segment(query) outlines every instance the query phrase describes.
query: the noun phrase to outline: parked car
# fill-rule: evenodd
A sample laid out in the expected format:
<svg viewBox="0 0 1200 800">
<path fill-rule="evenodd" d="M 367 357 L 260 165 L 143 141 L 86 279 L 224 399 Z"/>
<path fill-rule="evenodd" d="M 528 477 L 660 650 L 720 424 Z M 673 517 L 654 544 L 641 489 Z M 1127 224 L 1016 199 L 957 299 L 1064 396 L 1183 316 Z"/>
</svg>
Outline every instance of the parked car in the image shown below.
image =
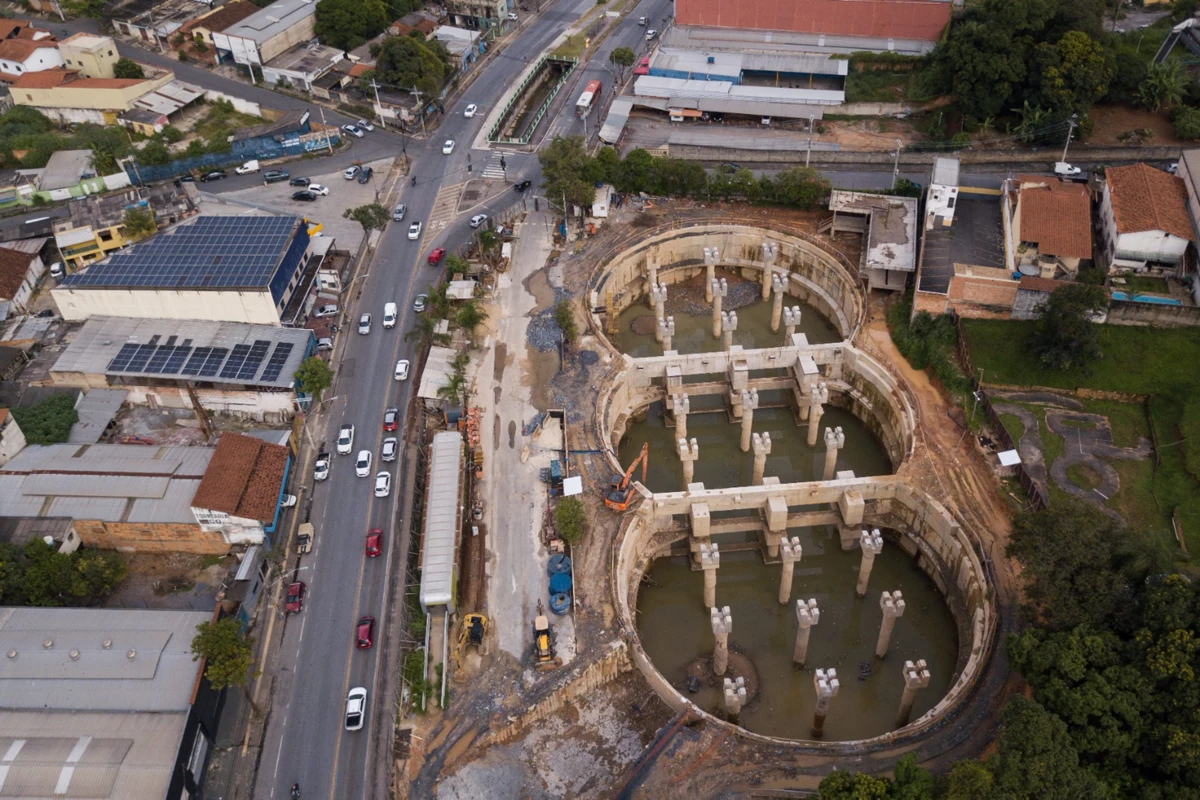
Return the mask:
<svg viewBox="0 0 1200 800">
<path fill-rule="evenodd" d="M 317 351 L 331 351 L 334 347 L 333 339 L 328 337 L 322 337 L 317 340 Z"/>
<path fill-rule="evenodd" d="M 360 317 L 358 325 L 358 333 L 361 335 L 369 335 L 371 328 L 372 318 L 370 313 L 362 313 Z"/>
<path fill-rule="evenodd" d="M 373 645 L 374 631 L 376 619 L 372 616 L 364 616 L 356 623 L 356 647 L 359 649 L 370 649 Z"/>
<path fill-rule="evenodd" d="M 422 231 L 422 224 L 419 220 L 411 224 L 406 237 L 410 240 L 415 240 L 419 239 Z"/>
<path fill-rule="evenodd" d="M 312 180 L 306 177 L 294 177 L 296 178 L 291 178 L 289 182 L 290 186 L 303 188 L 308 186 Z"/>
<path fill-rule="evenodd" d="M 284 494 L 280 504 L 280 508 L 291 508 L 297 505 L 298 499 L 296 495 L 290 494 Z"/>
<path fill-rule="evenodd" d="M 354 180 L 358 173 L 361 168 L 357 165 L 352 165 L 345 170 L 343 174 L 345 180 Z"/>
<path fill-rule="evenodd" d="M 469 223 L 472 228 L 478 228 L 488 221 L 488 216 L 484 214 L 477 214 L 471 218 Z"/>
<path fill-rule="evenodd" d="M 332 304 L 326 304 L 315 308 L 312 314 L 313 317 L 319 318 L 338 315 L 339 311 L 339 306 Z"/>
<path fill-rule="evenodd" d="M 380 459 L 383 462 L 395 461 L 398 451 L 398 439 L 395 437 L 386 437 L 381 444 Z"/>
<path fill-rule="evenodd" d="M 352 124 L 345 124 L 341 129 L 345 132 L 356 138 L 363 138 L 364 132 L 356 126 Z"/>
<path fill-rule="evenodd" d="M 720 169 L 722 172 L 729 173 L 737 173 L 742 167 L 738 164 L 731 162 L 726 162 L 721 164 Z"/>
<path fill-rule="evenodd" d="M 525 192 L 531 185 L 531 180 L 523 180 L 514 185 L 514 189 L 518 192 Z"/>
<path fill-rule="evenodd" d="M 451 154 L 454 150 L 455 146 L 455 141 L 449 138 L 444 144 L 442 150 L 443 154 L 447 155 Z"/>
<path fill-rule="evenodd" d="M 1073 166 L 1066 162 L 1056 162 L 1054 166 L 1054 174 L 1061 176 L 1073 176 L 1081 174 L 1081 168 Z"/>
<path fill-rule="evenodd" d="M 235 168 L 235 172 L 240 175 L 253 173 L 260 171 L 260 164 L 258 160 L 250 160 Z"/>
<path fill-rule="evenodd" d="M 223 170 L 218 170 L 213 170 L 206 173 L 201 176 L 200 181 L 205 183 L 226 178 L 228 174 Z"/>
<path fill-rule="evenodd" d="M 368 183 L 373 175 L 373 167 L 368 166 L 361 169 L 357 177 L 357 182 L 360 184 L 364 184 Z"/>
<path fill-rule="evenodd" d="M 420 313 L 426 311 L 428 296 L 425 294 L 420 294 L 415 297 L 413 308 L 415 312 Z"/>
<path fill-rule="evenodd" d="M 268 170 L 263 173 L 264 184 L 268 184 L 285 181 L 289 179 L 289 173 L 284 170 Z"/>
<path fill-rule="evenodd" d="M 307 191 L 311 192 L 316 195 L 325 196 L 329 195 L 329 188 L 323 185 L 314 183 L 310 183 L 307 188 Z"/>
<path fill-rule="evenodd" d="M 394 209 L 392 217 L 393 221 L 402 221 L 407 211 L 406 203 L 398 203 Z"/>
<path fill-rule="evenodd" d="M 318 195 L 311 191 L 306 189 L 297 191 L 292 194 L 292 200 L 300 202 L 313 202 L 317 200 Z"/>
<path fill-rule="evenodd" d="M 370 132 L 374 131 L 374 127 L 371 123 L 364 119 L 359 119 L 355 124 L 358 128 L 365 131 Z"/>
<path fill-rule="evenodd" d="M 318 457 L 314 467 L 314 480 L 320 482 L 328 479 L 331 465 L 331 460 L 327 453 L 322 452 Z"/>
<path fill-rule="evenodd" d="M 345 730 L 356 731 L 362 728 L 365 715 L 367 691 L 364 687 L 355 687 L 349 691 L 346 704 L 345 723 Z"/>
<path fill-rule="evenodd" d="M 651 41 L 656 38 L 658 33 L 656 29 L 648 29 L 645 35 L 645 39 L 647 42 Z"/>
<path fill-rule="evenodd" d="M 514 12 L 509 12 L 507 15 L 507 19 L 510 21 L 518 21 L 518 15 Z"/>
<path fill-rule="evenodd" d="M 473 104 L 469 104 L 464 111 L 464 117 L 469 119 L 473 117 L 476 113 L 478 109 L 477 105 Z"/>
<path fill-rule="evenodd" d="M 297 552 L 300 554 L 307 554 L 311 552 L 315 533 L 315 529 L 312 523 L 300 523 L 297 535 Z"/>
<path fill-rule="evenodd" d="M 402 359 L 397 361 L 394 373 L 395 380 L 400 381 L 408 379 L 410 363 L 407 359 Z"/>
<path fill-rule="evenodd" d="M 64 264 L 61 261 L 52 263 L 49 268 L 49 272 L 54 279 L 59 280 L 63 278 L 65 274 Z"/>
<path fill-rule="evenodd" d="M 385 410 L 383 421 L 383 430 L 386 432 L 393 432 L 397 430 L 398 425 L 399 409 L 396 407 L 390 407 Z"/>
<path fill-rule="evenodd" d="M 382 534 L 382 529 L 375 528 L 368 531 L 365 541 L 365 553 L 366 557 L 371 558 L 377 557 L 381 554 Z"/>
<path fill-rule="evenodd" d="M 343 424 L 340 429 L 337 441 L 337 454 L 349 454 L 352 449 L 356 427 L 352 424 Z"/>
<path fill-rule="evenodd" d="M 194 183 L 196 179 L 191 173 L 182 175 L 177 178 L 178 182 Z"/>
<path fill-rule="evenodd" d="M 429 265 L 436 266 L 440 263 L 445 256 L 445 249 L 440 247 L 432 250 L 429 255 L 428 260 Z"/>
<path fill-rule="evenodd" d="M 395 327 L 398 314 L 397 304 L 393 302 L 389 302 L 385 304 L 383 316 L 383 328 L 388 329 Z"/>
<path fill-rule="evenodd" d="M 360 450 L 355 461 L 355 469 L 357 477 L 369 477 L 372 461 L 372 453 L 368 450 Z"/>
<path fill-rule="evenodd" d="M 302 581 L 297 581 L 289 585 L 287 590 L 285 602 L 285 612 L 289 614 L 300 613 L 302 610 L 304 597 L 306 592 L 306 584 Z"/>
<path fill-rule="evenodd" d="M 375 497 L 386 497 L 390 495 L 391 479 L 391 475 L 387 472 L 381 472 L 376 475 L 374 490 Z"/>
</svg>

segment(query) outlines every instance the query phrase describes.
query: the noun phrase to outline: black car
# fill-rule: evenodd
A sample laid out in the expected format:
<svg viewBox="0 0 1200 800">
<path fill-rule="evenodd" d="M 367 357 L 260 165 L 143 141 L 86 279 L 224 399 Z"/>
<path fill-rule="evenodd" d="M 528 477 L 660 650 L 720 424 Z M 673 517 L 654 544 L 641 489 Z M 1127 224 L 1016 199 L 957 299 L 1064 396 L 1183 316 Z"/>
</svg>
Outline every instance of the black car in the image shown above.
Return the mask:
<svg viewBox="0 0 1200 800">
<path fill-rule="evenodd" d="M 178 181 L 183 182 L 192 183 L 196 182 L 194 176 L 190 174 L 179 176 Z"/>
<path fill-rule="evenodd" d="M 365 184 L 369 182 L 373 174 L 373 167 L 365 166 L 358 172 L 357 179 L 358 183 Z"/>
<path fill-rule="evenodd" d="M 289 178 L 289 173 L 284 170 L 268 170 L 263 173 L 264 184 L 269 184 L 284 181 Z"/>
<path fill-rule="evenodd" d="M 295 177 L 290 180 L 289 185 L 295 187 L 307 187 L 311 182 L 310 178 L 304 177 Z"/>
<path fill-rule="evenodd" d="M 741 170 L 741 166 L 735 163 L 727 162 L 722 164 L 720 168 L 722 172 L 731 173 L 735 173 Z"/>
<path fill-rule="evenodd" d="M 302 190 L 293 193 L 292 198 L 295 201 L 312 202 L 317 199 L 317 195 L 310 191 L 306 190 Z"/>
<path fill-rule="evenodd" d="M 531 180 L 524 180 L 514 185 L 515 190 L 519 192 L 523 192 L 527 190 L 531 185 Z"/>
<path fill-rule="evenodd" d="M 201 176 L 200 181 L 203 182 L 208 182 L 226 178 L 227 176 L 227 172 L 223 170 L 213 170 Z"/>
</svg>

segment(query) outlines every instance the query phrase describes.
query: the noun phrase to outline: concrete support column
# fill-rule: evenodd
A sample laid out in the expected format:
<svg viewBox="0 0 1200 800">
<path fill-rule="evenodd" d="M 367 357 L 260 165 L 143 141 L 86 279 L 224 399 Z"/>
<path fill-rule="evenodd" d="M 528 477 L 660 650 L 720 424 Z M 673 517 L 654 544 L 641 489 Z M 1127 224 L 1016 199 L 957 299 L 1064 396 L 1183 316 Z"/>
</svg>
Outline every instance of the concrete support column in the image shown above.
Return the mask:
<svg viewBox="0 0 1200 800">
<path fill-rule="evenodd" d="M 687 417 L 690 410 L 690 401 L 689 396 L 685 393 L 679 393 L 674 395 L 673 402 L 673 408 L 676 426 L 676 437 L 679 439 L 687 439 Z"/>
<path fill-rule="evenodd" d="M 822 481 L 828 481 L 833 479 L 836 469 L 837 452 L 844 446 L 845 437 L 841 426 L 834 428 L 825 428 L 824 437 L 826 450 Z"/>
<path fill-rule="evenodd" d="M 658 278 L 658 264 L 657 257 L 652 254 L 648 257 L 647 266 L 647 271 L 648 281 L 647 292 L 652 291 L 655 287 L 659 285 Z"/>
<path fill-rule="evenodd" d="M 658 332 L 658 339 L 662 344 L 664 353 L 668 352 L 672 350 L 672 340 L 676 330 L 674 316 L 668 316 L 664 319 L 657 322 Z"/>
<path fill-rule="evenodd" d="M 680 437 L 677 441 L 677 445 L 679 457 L 682 463 L 684 483 L 684 487 L 693 482 L 694 472 L 694 462 L 698 459 L 699 451 L 697 439 L 693 438 L 689 441 Z"/>
<path fill-rule="evenodd" d="M 799 306 L 782 309 L 782 318 L 785 331 L 784 341 L 785 345 L 791 344 L 796 327 L 800 326 L 801 318 L 801 310 Z"/>
<path fill-rule="evenodd" d="M 771 331 L 776 333 L 779 329 L 783 306 L 784 290 L 786 283 L 784 277 L 777 273 L 772 276 L 772 289 L 774 293 L 771 316 Z"/>
<path fill-rule="evenodd" d="M 777 243 L 769 241 L 765 241 L 760 246 L 761 255 L 763 263 L 762 286 L 762 292 L 761 299 L 765 301 L 769 298 L 769 294 L 772 283 L 771 279 L 772 273 L 772 268 L 776 261 L 778 254 L 778 247 Z"/>
<path fill-rule="evenodd" d="M 723 688 L 726 710 L 730 720 L 736 723 L 747 698 L 744 677 L 738 676 L 735 681 L 727 677 L 723 679 Z"/>
<path fill-rule="evenodd" d="M 800 541 L 798 537 L 781 540 L 780 553 L 782 564 L 781 577 L 778 598 L 780 604 L 787 605 L 790 601 L 790 596 L 792 588 L 794 569 L 795 564 L 801 560 L 802 552 Z"/>
<path fill-rule="evenodd" d="M 738 317 L 736 311 L 730 311 L 721 313 L 722 343 L 723 350 L 727 352 L 731 350 L 733 334 L 736 330 L 738 326 Z"/>
<path fill-rule="evenodd" d="M 768 432 L 752 433 L 751 442 L 754 455 L 752 485 L 762 485 L 764 476 L 766 456 L 771 453 L 771 440 Z"/>
<path fill-rule="evenodd" d="M 710 608 L 710 620 L 715 639 L 713 662 L 714 675 L 723 676 L 727 670 L 728 654 L 728 638 L 732 628 L 732 618 L 730 607 L 726 606 L 720 609 L 714 606 Z"/>
<path fill-rule="evenodd" d="M 831 700 L 838 694 L 840 687 L 835 668 L 825 669 L 816 669 L 814 676 L 814 685 L 817 696 L 817 700 L 812 727 L 812 734 L 814 738 L 821 738 Z"/>
<path fill-rule="evenodd" d="M 664 308 L 667 297 L 667 286 L 660 284 L 655 284 L 651 289 L 650 297 L 656 322 L 655 327 L 656 341 L 662 342 L 662 328 L 664 320 Z"/>
<path fill-rule="evenodd" d="M 881 596 L 880 605 L 883 612 L 883 617 L 876 649 L 876 656 L 882 659 L 886 654 L 890 642 L 890 638 L 896 619 L 904 615 L 905 605 L 901 591 L 890 592 L 883 592 Z"/>
<path fill-rule="evenodd" d="M 705 292 L 706 298 L 706 302 L 711 303 L 713 302 L 712 286 L 715 279 L 715 269 L 719 259 L 719 250 L 715 247 L 704 247 L 703 250 L 706 268 Z"/>
<path fill-rule="evenodd" d="M 857 597 L 864 597 L 873 565 L 874 558 L 883 550 L 883 540 L 878 528 L 870 531 L 862 530 L 860 536 L 860 543 L 862 554 L 856 590 Z"/>
<path fill-rule="evenodd" d="M 895 727 L 900 728 L 908 724 L 917 691 L 928 686 L 931 676 L 924 659 L 915 662 L 906 660 L 903 669 L 903 677 L 905 685 Z"/>
<path fill-rule="evenodd" d="M 720 564 L 719 549 L 717 543 L 705 543 L 700 544 L 700 565 L 704 574 L 704 581 L 703 598 L 705 606 L 711 608 L 715 606 L 716 572 Z"/>
<path fill-rule="evenodd" d="M 806 662 L 811 627 L 819 623 L 819 611 L 815 597 L 806 600 L 796 600 L 796 613 L 798 628 L 793 657 L 794 664 L 803 667 Z"/>
<path fill-rule="evenodd" d="M 823 405 L 829 400 L 829 391 L 827 386 L 823 381 L 816 383 L 809 395 L 808 433 L 807 442 L 809 447 L 816 447 L 820 419 L 823 414 Z"/>
<path fill-rule="evenodd" d="M 754 411 L 758 407 L 759 397 L 756 388 L 748 391 L 743 390 L 740 395 L 742 412 L 741 423 L 741 437 L 740 444 L 742 452 L 749 452 L 750 448 Z"/>
<path fill-rule="evenodd" d="M 725 278 L 717 279 L 710 280 L 709 286 L 712 297 L 712 308 L 713 338 L 720 338 L 721 334 L 721 319 L 722 301 L 728 292 L 728 282 Z"/>
</svg>

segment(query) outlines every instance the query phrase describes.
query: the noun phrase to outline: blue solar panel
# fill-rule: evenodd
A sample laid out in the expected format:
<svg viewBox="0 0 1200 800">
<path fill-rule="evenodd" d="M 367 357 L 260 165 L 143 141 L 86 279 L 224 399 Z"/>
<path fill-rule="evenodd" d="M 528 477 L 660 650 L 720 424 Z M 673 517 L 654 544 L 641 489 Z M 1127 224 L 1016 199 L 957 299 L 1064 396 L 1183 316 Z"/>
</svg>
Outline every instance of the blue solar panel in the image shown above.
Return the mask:
<svg viewBox="0 0 1200 800">
<path fill-rule="evenodd" d="M 130 360 L 139 349 L 139 345 L 135 344 L 125 344 L 114 358 L 109 363 L 107 371 L 112 372 L 124 372 L 128 366 Z"/>
<path fill-rule="evenodd" d="M 197 375 L 204 364 L 206 359 L 211 352 L 213 348 L 209 347 L 197 347 L 181 371 L 186 375 Z"/>
<path fill-rule="evenodd" d="M 238 372 L 244 363 L 251 349 L 251 345 L 239 344 L 234 346 L 232 352 L 220 373 L 220 377 L 225 378 L 235 378 Z"/>
<path fill-rule="evenodd" d="M 270 341 L 260 340 L 256 340 L 251 348 L 249 353 L 246 358 L 245 362 L 237 373 L 237 379 L 244 381 L 252 381 L 271 346 Z"/>
<path fill-rule="evenodd" d="M 281 342 L 276 344 L 275 350 L 267 364 L 260 378 L 261 383 L 275 382 L 278 378 L 293 348 L 293 344 Z"/>
<path fill-rule="evenodd" d="M 213 347 L 209 353 L 206 362 L 197 374 L 200 377 L 210 377 L 216 375 L 219 368 L 229 351 L 227 348 L 219 348 Z"/>
<path fill-rule="evenodd" d="M 157 335 L 152 336 L 148 344 L 140 345 L 135 353 L 131 357 L 128 365 L 124 371 L 129 372 L 143 372 L 146 364 L 157 348 L 158 341 L 161 337 Z"/>
</svg>

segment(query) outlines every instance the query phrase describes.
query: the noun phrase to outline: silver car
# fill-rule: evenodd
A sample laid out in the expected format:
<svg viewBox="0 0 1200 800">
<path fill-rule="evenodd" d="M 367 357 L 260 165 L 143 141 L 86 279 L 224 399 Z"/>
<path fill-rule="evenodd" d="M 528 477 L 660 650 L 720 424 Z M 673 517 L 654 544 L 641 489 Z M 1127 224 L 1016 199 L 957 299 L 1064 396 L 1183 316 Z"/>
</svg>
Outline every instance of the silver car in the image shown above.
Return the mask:
<svg viewBox="0 0 1200 800">
<path fill-rule="evenodd" d="M 396 437 L 388 437 L 383 440 L 380 453 L 380 460 L 383 462 L 390 462 L 396 460 L 398 449 L 398 441 Z"/>
<path fill-rule="evenodd" d="M 358 333 L 362 335 L 370 334 L 372 318 L 370 313 L 363 313 L 360 317 L 358 325 Z"/>
<path fill-rule="evenodd" d="M 406 213 L 407 209 L 406 204 L 400 203 L 395 206 L 392 217 L 393 221 L 402 221 Z"/>
<path fill-rule="evenodd" d="M 355 687 L 349 691 L 346 703 L 345 722 L 345 729 L 352 731 L 360 730 L 363 726 L 366 708 L 367 689 L 361 687 Z"/>
</svg>

